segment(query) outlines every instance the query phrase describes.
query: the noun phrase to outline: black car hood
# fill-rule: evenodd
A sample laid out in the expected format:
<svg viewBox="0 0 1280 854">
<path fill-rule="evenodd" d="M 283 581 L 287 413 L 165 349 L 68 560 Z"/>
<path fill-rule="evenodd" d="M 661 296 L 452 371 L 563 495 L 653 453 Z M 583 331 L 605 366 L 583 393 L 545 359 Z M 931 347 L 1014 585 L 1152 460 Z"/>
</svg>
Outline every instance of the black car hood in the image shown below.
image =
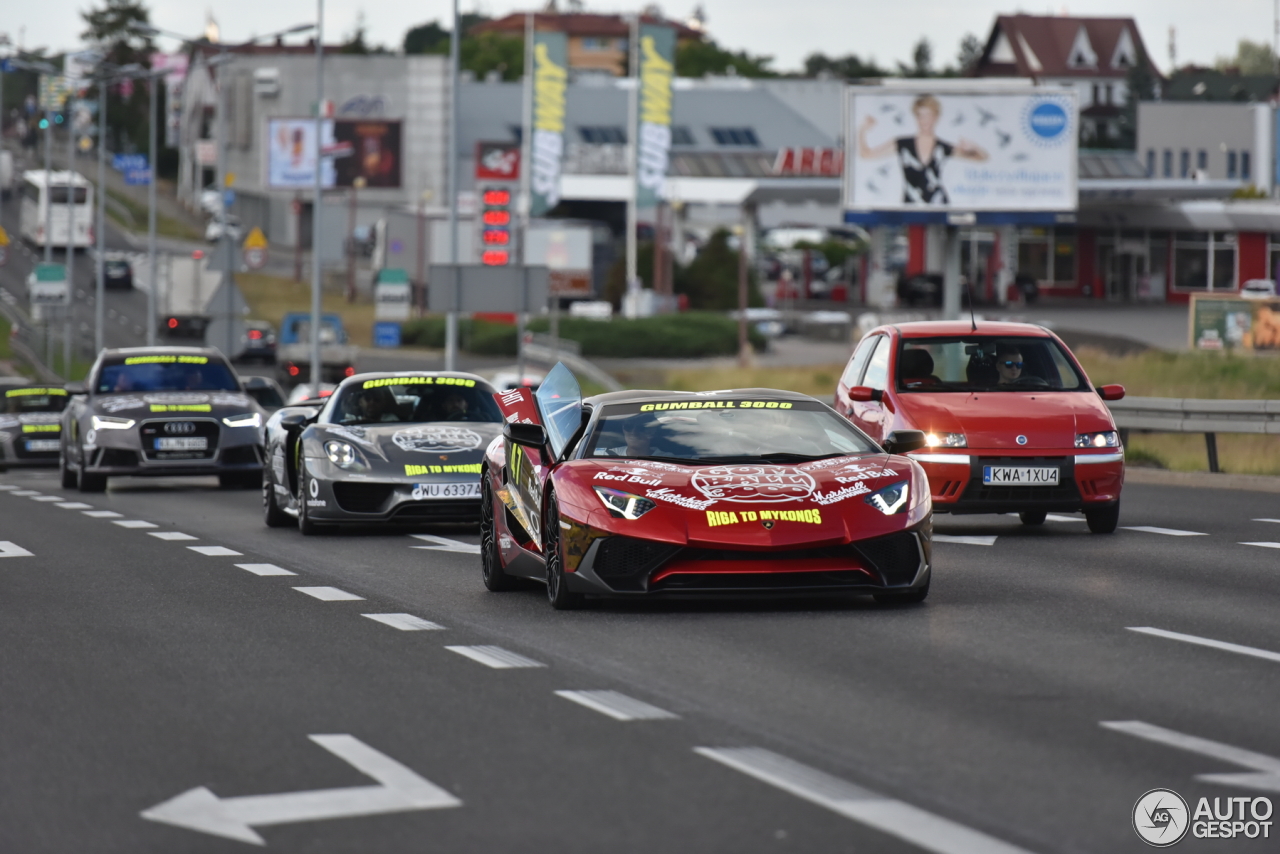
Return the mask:
<svg viewBox="0 0 1280 854">
<path fill-rule="evenodd" d="M 481 463 L 486 447 L 501 433 L 502 424 L 498 422 L 434 422 L 412 423 L 391 422 L 380 424 L 351 425 L 315 424 L 316 438 L 322 441 L 335 440 L 348 442 L 366 456 L 371 464 L 386 463 L 399 474 L 406 474 L 405 466 L 436 466 Z"/>
</svg>

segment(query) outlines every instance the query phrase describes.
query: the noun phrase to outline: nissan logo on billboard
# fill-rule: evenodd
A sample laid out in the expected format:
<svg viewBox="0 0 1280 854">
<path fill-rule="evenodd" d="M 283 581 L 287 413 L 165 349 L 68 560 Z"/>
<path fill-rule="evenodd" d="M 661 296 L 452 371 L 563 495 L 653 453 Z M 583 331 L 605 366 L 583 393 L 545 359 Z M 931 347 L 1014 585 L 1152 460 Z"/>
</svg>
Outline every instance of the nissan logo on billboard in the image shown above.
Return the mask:
<svg viewBox="0 0 1280 854">
<path fill-rule="evenodd" d="M 188 421 L 173 421 L 165 423 L 163 430 L 166 434 L 175 435 L 188 435 L 194 433 L 196 429 L 196 425 L 192 422 Z"/>
</svg>

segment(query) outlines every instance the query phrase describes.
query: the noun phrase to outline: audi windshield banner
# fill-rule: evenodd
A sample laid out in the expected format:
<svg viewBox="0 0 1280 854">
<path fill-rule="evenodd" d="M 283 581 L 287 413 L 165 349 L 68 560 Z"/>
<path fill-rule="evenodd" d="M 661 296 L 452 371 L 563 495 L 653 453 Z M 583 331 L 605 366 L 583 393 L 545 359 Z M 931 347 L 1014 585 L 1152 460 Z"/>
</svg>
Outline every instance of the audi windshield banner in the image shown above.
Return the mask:
<svg viewBox="0 0 1280 854">
<path fill-rule="evenodd" d="M 1077 205 L 1077 104 L 1075 90 L 1033 87 L 982 91 L 980 85 L 971 91 L 941 90 L 925 86 L 849 87 L 846 95 L 844 208 L 851 211 L 1074 211 Z"/>
</svg>

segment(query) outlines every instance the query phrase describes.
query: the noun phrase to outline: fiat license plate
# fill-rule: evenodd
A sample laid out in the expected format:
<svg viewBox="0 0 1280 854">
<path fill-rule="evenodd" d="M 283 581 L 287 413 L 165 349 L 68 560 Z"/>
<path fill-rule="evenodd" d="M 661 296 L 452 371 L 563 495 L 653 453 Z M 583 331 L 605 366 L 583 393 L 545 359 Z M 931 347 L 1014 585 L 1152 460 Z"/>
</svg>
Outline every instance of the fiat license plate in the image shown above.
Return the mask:
<svg viewBox="0 0 1280 854">
<path fill-rule="evenodd" d="M 208 444 L 208 437 L 160 437 L 155 440 L 155 449 L 161 451 L 200 451 L 207 450 Z"/>
<path fill-rule="evenodd" d="M 1059 467 L 1017 467 L 983 466 L 983 483 L 987 485 L 998 485 L 1055 486 L 1059 484 Z"/>
<path fill-rule="evenodd" d="M 480 494 L 480 485 L 479 480 L 465 483 L 420 483 L 414 485 L 412 497 L 417 500 L 440 498 L 478 498 Z"/>
<path fill-rule="evenodd" d="M 41 439 L 43 440 L 28 440 L 26 443 L 26 448 L 28 452 L 52 452 L 60 450 L 60 440 Z"/>
</svg>

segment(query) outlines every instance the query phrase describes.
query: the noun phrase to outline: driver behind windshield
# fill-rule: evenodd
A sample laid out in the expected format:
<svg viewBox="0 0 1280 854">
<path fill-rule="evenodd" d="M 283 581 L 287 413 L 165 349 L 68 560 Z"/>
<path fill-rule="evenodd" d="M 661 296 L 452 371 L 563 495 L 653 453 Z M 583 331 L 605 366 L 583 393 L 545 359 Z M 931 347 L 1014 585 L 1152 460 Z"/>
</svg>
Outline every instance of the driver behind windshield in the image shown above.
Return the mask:
<svg viewBox="0 0 1280 854">
<path fill-rule="evenodd" d="M 1007 344 L 1002 344 L 997 348 L 996 366 L 999 377 L 998 384 L 1004 386 L 1017 384 L 1022 375 L 1024 363 L 1023 356 L 1018 348 Z"/>
<path fill-rule="evenodd" d="M 659 456 L 671 456 L 680 454 L 670 443 L 663 425 L 647 413 L 640 413 L 624 420 L 622 429 L 625 445 L 611 450 L 612 455 L 632 457 Z"/>
<path fill-rule="evenodd" d="M 396 400 L 389 388 L 374 388 L 348 393 L 342 401 L 343 416 L 342 423 L 351 424 L 359 424 L 393 422 L 400 420 L 395 411 Z"/>
</svg>

